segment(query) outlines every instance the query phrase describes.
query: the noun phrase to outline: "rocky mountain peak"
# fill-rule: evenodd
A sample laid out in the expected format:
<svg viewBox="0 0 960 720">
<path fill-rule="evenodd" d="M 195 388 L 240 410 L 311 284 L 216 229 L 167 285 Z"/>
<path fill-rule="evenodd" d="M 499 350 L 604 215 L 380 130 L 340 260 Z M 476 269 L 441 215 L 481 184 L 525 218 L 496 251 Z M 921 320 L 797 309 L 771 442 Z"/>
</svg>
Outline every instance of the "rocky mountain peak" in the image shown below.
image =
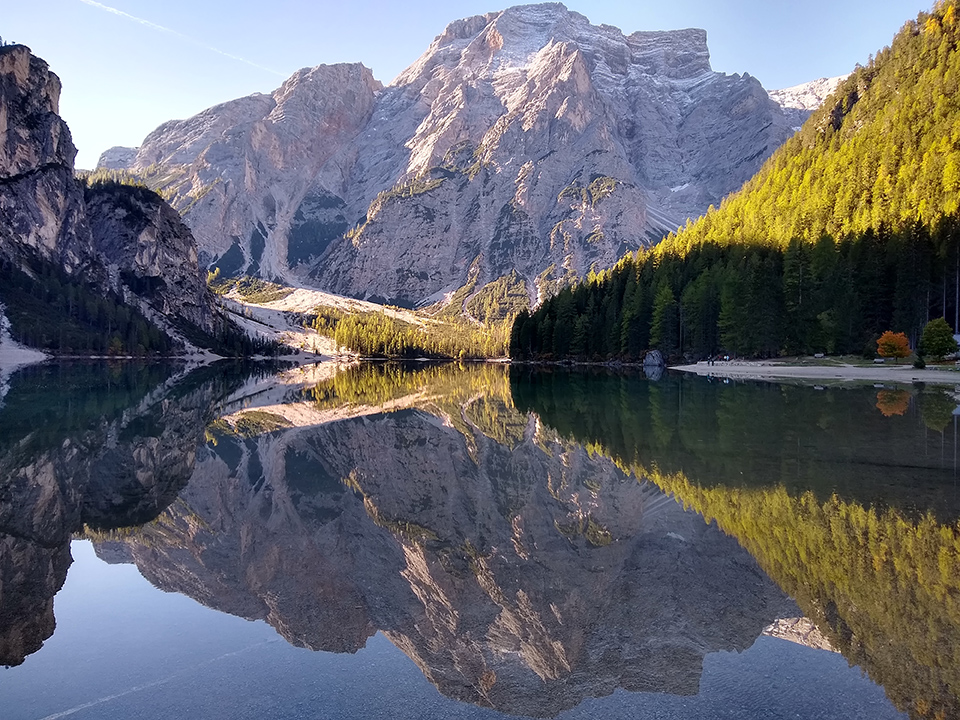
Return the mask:
<svg viewBox="0 0 960 720">
<path fill-rule="evenodd" d="M 240 130 L 272 110 L 276 104 L 272 96 L 259 93 L 216 105 L 186 120 L 171 120 L 161 125 L 145 138 L 130 169 L 142 171 L 154 164 L 177 165 L 189 163 L 222 139 L 228 132 Z"/>
<path fill-rule="evenodd" d="M 382 83 L 375 79 L 370 69 L 359 63 L 323 65 L 300 69 L 288 78 L 272 95 L 277 107 L 271 118 L 275 122 L 289 116 L 298 110 L 314 115 L 321 115 L 332 105 L 339 105 L 349 111 L 353 108 L 349 106 L 355 99 L 350 89 L 343 93 L 330 93 L 332 87 L 343 86 L 351 88 L 356 85 L 361 86 L 373 93 L 379 92 L 383 87 Z"/>
<path fill-rule="evenodd" d="M 770 97 L 781 106 L 792 127 L 799 129 L 810 115 L 823 104 L 826 99 L 848 75 L 820 79 L 798 85 L 769 92 Z"/>
<path fill-rule="evenodd" d="M 593 25 L 585 16 L 569 10 L 560 2 L 515 6 L 499 12 L 476 16 L 453 22 L 434 41 L 421 58 L 392 82 L 393 86 L 411 86 L 439 65 L 463 64 L 482 77 L 527 68 L 533 64 L 542 49 L 566 42 L 577 47 L 588 59 L 591 71 L 606 75 L 625 75 L 631 70 L 674 79 L 692 78 L 711 71 L 705 31 L 698 29 L 667 31 L 638 31 L 627 36 L 618 28 L 608 25 Z"/>
<path fill-rule="evenodd" d="M 517 272 L 532 301 L 550 293 L 557 284 L 613 264 L 624 253 L 654 242 L 741 185 L 791 132 L 782 112 L 753 77 L 713 73 L 703 29 L 625 33 L 614 27 L 596 24 L 556 2 L 510 8 L 451 22 L 416 61 L 384 88 L 360 65 L 321 66 L 298 71 L 271 95 L 252 96 L 217 106 L 191 118 L 162 125 L 145 140 L 131 169 L 148 174 L 147 181 L 167 194 L 198 238 L 202 261 L 216 265 L 223 275 L 246 273 L 316 285 L 328 291 L 410 305 L 435 301 L 474 281 L 476 294 L 488 283 Z"/>
<path fill-rule="evenodd" d="M 100 169 L 115 170 L 123 170 L 128 168 L 135 162 L 138 150 L 138 148 L 133 148 L 121 146 L 114 146 L 101 153 L 96 167 Z"/>
<path fill-rule="evenodd" d="M 663 75 L 672 79 L 689 79 L 712 71 L 706 31 L 697 27 L 672 31 L 636 31 L 626 38 L 634 56 L 648 74 Z"/>
<path fill-rule="evenodd" d="M 57 113 L 61 86 L 59 78 L 25 46 L 0 46 L 0 258 L 9 269 L 31 279 L 48 272 L 57 277 L 64 272 L 80 290 L 111 296 L 110 301 L 137 307 L 157 328 L 165 328 L 168 323 L 182 321 L 208 332 L 214 331 L 214 300 L 197 263 L 197 245 L 189 229 L 181 223 L 179 215 L 151 190 L 112 183 L 83 184 L 75 177 L 73 163 L 76 153 L 68 127 Z M 135 151 L 116 147 L 103 156 L 116 165 Z"/>
<path fill-rule="evenodd" d="M 823 78 L 787 88 L 771 91 L 770 95 L 784 107 L 813 111 L 820 107 L 826 99 L 848 75 L 829 78 Z"/>
<path fill-rule="evenodd" d="M 58 114 L 61 85 L 59 77 L 50 71 L 46 62 L 32 55 L 28 47 L 21 45 L 0 47 L 0 96 L 5 100 L 0 105 L 0 177 L 8 178 L 34 171 L 42 166 L 54 165 L 72 168 L 76 152 L 69 130 Z"/>
<path fill-rule="evenodd" d="M 84 216 L 82 191 L 73 179 L 73 163 L 76 153 L 68 127 L 57 113 L 61 87 L 60 81 L 43 60 L 34 56 L 26 45 L 0 46 L 0 201 L 0 257 L 19 261 L 21 253 L 27 252 L 55 262 L 71 273 L 85 266 L 93 254 L 92 241 Z"/>
</svg>

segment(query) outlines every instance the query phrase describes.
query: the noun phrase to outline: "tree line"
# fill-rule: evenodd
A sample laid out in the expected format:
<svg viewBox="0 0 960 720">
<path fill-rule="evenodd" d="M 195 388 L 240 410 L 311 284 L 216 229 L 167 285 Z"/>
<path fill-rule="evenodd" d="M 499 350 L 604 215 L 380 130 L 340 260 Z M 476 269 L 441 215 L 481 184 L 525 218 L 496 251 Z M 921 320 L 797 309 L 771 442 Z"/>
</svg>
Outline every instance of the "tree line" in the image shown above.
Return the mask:
<svg viewBox="0 0 960 720">
<path fill-rule="evenodd" d="M 317 308 L 314 315 L 308 319 L 307 325 L 322 335 L 334 338 L 338 348 L 345 348 L 364 357 L 395 358 L 471 359 L 506 356 L 510 327 L 509 320 L 501 323 L 477 324 L 465 320 L 424 318 L 420 325 L 395 318 L 382 312 L 349 313 L 331 308 Z"/>
<path fill-rule="evenodd" d="M 8 259 L 0 258 L 0 302 L 9 321 L 11 338 L 22 344 L 59 355 L 111 355 L 162 356 L 177 353 L 180 344 L 165 331 L 148 320 L 139 309 L 126 303 L 120 295 L 112 291 L 103 291 L 76 277 L 68 275 L 63 269 L 39 257 L 25 260 L 24 269 Z M 204 330 L 181 318 L 169 318 L 172 325 L 187 339 L 198 347 L 206 348 L 226 357 L 242 357 L 283 354 L 291 350 L 271 340 L 251 337 L 221 313 L 215 313 L 213 332 Z"/>
<path fill-rule="evenodd" d="M 0 260 L 0 300 L 5 306 L 10 325 L 11 337 L 28 346 L 60 354 L 164 355 L 172 351 L 174 344 L 167 334 L 155 326 L 137 309 L 125 304 L 119 296 L 111 292 L 102 294 L 81 280 L 71 277 L 52 263 L 38 259 L 29 264 L 32 274 L 25 272 L 9 260 Z"/>
<path fill-rule="evenodd" d="M 905 25 L 891 45 L 854 72 L 794 138 L 788 141 L 743 189 L 651 251 L 638 253 L 575 289 L 565 289 L 535 312 L 520 312 L 507 340 L 498 326 L 484 328 L 465 322 L 412 324 L 381 314 L 357 314 L 320 321 L 317 330 L 335 337 L 338 345 L 370 357 L 487 357 L 501 354 L 508 341 L 511 356 L 524 359 L 637 360 L 652 346 L 674 357 L 702 358 L 722 353 L 760 357 L 805 352 L 876 354 L 878 338 L 887 330 L 904 333 L 915 347 L 926 322 L 940 315 L 960 325 L 960 254 L 957 249 L 957 219 L 960 208 L 960 126 L 956 86 L 960 65 L 956 2 L 949 0 Z M 492 310 L 520 296 L 506 278 L 490 298 L 475 297 L 467 309 L 484 321 L 495 317 Z"/>
<path fill-rule="evenodd" d="M 658 348 L 669 357 L 705 358 L 722 353 L 761 357 L 802 353 L 850 353 L 874 356 L 877 339 L 887 330 L 905 333 L 914 348 L 926 323 L 936 317 L 957 318 L 960 218 L 942 218 L 933 230 L 916 223 L 898 233 L 882 228 L 838 241 L 825 234 L 814 244 L 795 238 L 784 247 L 756 244 L 701 243 L 688 248 L 669 246 L 630 255 L 610 270 L 578 286 L 562 290 L 533 313 L 521 312 L 511 332 L 511 356 L 520 359 L 637 360 L 650 348 Z"/>
<path fill-rule="evenodd" d="M 956 329 L 960 322 L 960 254 L 958 248 L 960 213 L 960 27 L 955 0 L 947 0 L 905 25 L 889 47 L 857 69 L 741 190 L 649 251 L 641 251 L 575 289 L 564 290 L 533 313 L 520 313 L 511 333 L 511 356 L 524 359 L 635 360 L 655 346 L 668 355 L 697 359 L 721 353 L 758 357 L 809 352 L 874 354 L 878 337 L 887 330 L 904 333 L 914 348 L 927 321 L 943 315 Z"/>
<path fill-rule="evenodd" d="M 726 197 L 722 203 L 666 240 L 688 248 L 704 242 L 751 243 L 786 245 L 795 237 L 814 243 L 825 233 L 836 238 L 859 236 L 884 224 L 898 230 L 915 223 L 934 228 L 941 218 L 960 212 L 960 28 L 955 0 L 948 0 L 904 25 L 889 47 L 883 49 L 864 67 L 858 66 L 793 137 L 789 139 L 739 191 Z"/>
</svg>

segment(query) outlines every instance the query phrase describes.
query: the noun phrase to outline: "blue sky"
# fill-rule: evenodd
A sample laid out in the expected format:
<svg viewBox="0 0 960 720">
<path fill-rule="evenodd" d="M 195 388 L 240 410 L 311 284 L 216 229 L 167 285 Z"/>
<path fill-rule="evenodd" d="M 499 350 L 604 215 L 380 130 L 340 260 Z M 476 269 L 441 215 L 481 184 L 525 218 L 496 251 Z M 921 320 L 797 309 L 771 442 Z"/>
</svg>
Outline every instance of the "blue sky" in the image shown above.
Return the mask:
<svg viewBox="0 0 960 720">
<path fill-rule="evenodd" d="M 491 0 L 386 2 L 373 0 L 247 2 L 243 0 L 0 0 L 0 37 L 28 45 L 64 80 L 61 109 L 79 148 L 77 167 L 93 167 L 101 151 L 113 145 L 138 145 L 146 134 L 165 120 L 189 116 L 213 104 L 255 92 L 270 92 L 296 69 L 323 63 L 364 62 L 385 84 L 418 57 L 450 20 L 501 9 L 513 3 Z M 904 22 L 930 7 L 932 0 L 809 0 L 804 3 L 751 0 L 665 0 L 642 2 L 568 0 L 565 4 L 597 23 L 613 24 L 626 32 L 697 27 L 707 29 L 713 69 L 728 73 L 750 72 L 770 90 L 847 72 L 889 42 Z"/>
</svg>

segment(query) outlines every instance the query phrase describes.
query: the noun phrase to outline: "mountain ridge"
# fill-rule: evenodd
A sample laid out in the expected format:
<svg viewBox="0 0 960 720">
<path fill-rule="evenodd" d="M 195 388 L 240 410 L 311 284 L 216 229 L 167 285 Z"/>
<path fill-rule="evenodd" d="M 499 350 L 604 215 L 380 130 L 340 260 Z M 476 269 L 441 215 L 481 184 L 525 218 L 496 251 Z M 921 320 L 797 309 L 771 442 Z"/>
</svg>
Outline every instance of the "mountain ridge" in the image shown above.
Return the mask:
<svg viewBox="0 0 960 720">
<path fill-rule="evenodd" d="M 877 356 L 879 339 L 888 331 L 905 334 L 922 367 L 923 353 L 940 354 L 923 345 L 924 326 L 939 318 L 951 318 L 956 331 L 960 318 L 960 109 L 956 93 L 960 67 L 960 29 L 956 0 L 947 0 L 906 23 L 890 44 L 839 84 L 835 92 L 741 189 L 648 252 L 628 256 L 596 282 L 584 284 L 527 315 L 521 312 L 513 329 L 511 355 L 522 358 L 635 359 L 653 347 L 668 357 L 694 360 L 726 355 L 761 357 L 817 353 Z"/>
<path fill-rule="evenodd" d="M 245 273 L 315 285 L 323 290 L 410 306 L 431 302 L 465 286 L 476 272 L 476 290 L 516 269 L 532 302 L 551 294 L 557 285 L 613 264 L 624 252 L 649 245 L 744 182 L 791 132 L 786 119 L 754 77 L 713 73 L 702 29 L 625 33 L 611 26 L 594 26 L 583 16 L 554 3 L 516 7 L 451 22 L 418 60 L 385 87 L 356 66 L 338 65 L 299 70 L 271 95 L 250 96 L 213 107 L 187 120 L 167 122 L 147 137 L 130 169 L 140 173 L 182 213 L 200 242 L 201 258 L 228 274 Z M 296 145 L 300 172 L 283 163 L 286 133 L 322 137 L 323 152 L 307 143 Z M 303 90 L 309 80 L 335 82 L 325 93 L 339 99 L 331 105 L 317 105 L 316 92 Z M 297 125 L 306 108 L 314 108 L 312 125 Z"/>
<path fill-rule="evenodd" d="M 196 241 L 177 213 L 151 190 L 103 178 L 75 178 L 76 149 L 67 126 L 59 114 L 60 78 L 25 45 L 0 46 L 0 199 L 0 297 L 13 339 L 29 346 L 60 353 L 166 354 L 216 345 L 232 333 L 238 341 L 241 334 L 215 312 L 213 295 L 197 262 Z"/>
<path fill-rule="evenodd" d="M 829 78 L 823 77 L 812 81 L 781 89 L 773 90 L 768 93 L 772 99 L 780 105 L 794 129 L 799 131 L 803 124 L 824 102 L 849 75 L 849 74 Z"/>
</svg>

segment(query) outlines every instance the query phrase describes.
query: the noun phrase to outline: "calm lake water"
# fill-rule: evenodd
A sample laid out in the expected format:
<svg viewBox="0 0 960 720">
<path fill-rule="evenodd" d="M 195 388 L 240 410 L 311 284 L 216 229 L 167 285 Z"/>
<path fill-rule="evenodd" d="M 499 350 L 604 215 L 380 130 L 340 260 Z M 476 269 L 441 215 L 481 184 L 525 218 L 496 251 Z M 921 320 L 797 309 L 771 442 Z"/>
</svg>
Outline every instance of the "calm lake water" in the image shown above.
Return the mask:
<svg viewBox="0 0 960 720">
<path fill-rule="evenodd" d="M 552 371 L 500 366 L 390 365 L 285 370 L 221 365 L 189 372 L 163 365 L 77 363 L 29 367 L 13 376 L 0 404 L 0 667 L 0 706 L 4 720 L 52 718 L 495 718 L 509 716 L 581 718 L 960 718 L 960 489 L 958 485 L 957 394 L 951 387 L 734 383 L 668 374 L 654 381 L 634 373 Z"/>
</svg>

